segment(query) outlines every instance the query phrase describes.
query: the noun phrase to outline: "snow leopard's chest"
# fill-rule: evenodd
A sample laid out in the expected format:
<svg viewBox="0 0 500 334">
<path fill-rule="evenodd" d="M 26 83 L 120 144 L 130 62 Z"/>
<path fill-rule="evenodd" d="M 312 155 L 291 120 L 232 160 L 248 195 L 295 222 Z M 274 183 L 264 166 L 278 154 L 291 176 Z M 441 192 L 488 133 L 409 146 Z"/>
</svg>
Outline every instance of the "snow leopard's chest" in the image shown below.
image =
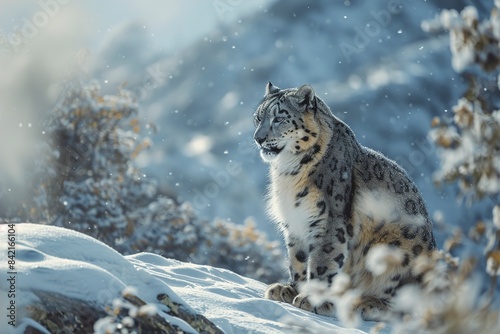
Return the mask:
<svg viewBox="0 0 500 334">
<path fill-rule="evenodd" d="M 318 224 L 325 215 L 325 208 L 321 204 L 325 205 L 326 201 L 321 192 L 309 178 L 299 176 L 295 177 L 286 176 L 286 177 L 275 177 L 271 185 L 270 201 L 269 206 L 271 213 L 278 222 L 284 233 L 300 236 L 307 236 L 311 231 L 311 225 Z"/>
</svg>

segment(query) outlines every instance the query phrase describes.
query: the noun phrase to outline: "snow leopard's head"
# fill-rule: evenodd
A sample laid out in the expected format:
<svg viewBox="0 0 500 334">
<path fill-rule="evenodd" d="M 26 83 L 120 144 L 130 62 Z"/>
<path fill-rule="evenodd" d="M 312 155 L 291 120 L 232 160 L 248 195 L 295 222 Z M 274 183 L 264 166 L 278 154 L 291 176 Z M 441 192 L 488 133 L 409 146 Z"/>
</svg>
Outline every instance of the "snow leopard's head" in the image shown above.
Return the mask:
<svg viewBox="0 0 500 334">
<path fill-rule="evenodd" d="M 256 127 L 254 135 L 254 139 L 261 151 L 261 156 L 265 162 L 273 162 L 278 156 L 289 155 L 298 155 L 310 149 L 316 144 L 320 127 L 316 116 L 319 103 L 323 104 L 321 100 L 315 96 L 313 88 L 308 85 L 304 85 L 299 88 L 280 89 L 269 82 L 266 87 L 264 98 L 258 107 L 254 114 L 254 123 Z"/>
</svg>

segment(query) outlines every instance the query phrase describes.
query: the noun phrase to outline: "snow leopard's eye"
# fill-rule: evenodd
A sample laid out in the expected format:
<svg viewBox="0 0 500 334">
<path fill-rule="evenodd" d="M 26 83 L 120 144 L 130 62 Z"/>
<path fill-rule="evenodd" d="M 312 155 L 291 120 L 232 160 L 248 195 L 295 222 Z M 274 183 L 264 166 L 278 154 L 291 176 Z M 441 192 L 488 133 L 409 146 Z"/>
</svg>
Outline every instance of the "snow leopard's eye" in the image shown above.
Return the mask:
<svg viewBox="0 0 500 334">
<path fill-rule="evenodd" d="M 279 117 L 274 117 L 273 120 L 273 124 L 278 124 L 283 122 L 283 120 L 284 122 L 286 118 L 285 117 L 281 117 L 277 116 Z"/>
</svg>

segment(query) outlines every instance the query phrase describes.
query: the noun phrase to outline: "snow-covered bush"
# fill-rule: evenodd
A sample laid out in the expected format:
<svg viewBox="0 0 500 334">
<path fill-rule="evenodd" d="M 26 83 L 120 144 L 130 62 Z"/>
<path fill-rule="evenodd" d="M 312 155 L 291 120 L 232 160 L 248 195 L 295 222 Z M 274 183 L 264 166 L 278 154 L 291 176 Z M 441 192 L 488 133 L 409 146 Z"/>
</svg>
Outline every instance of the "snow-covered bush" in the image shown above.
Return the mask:
<svg viewBox="0 0 500 334">
<path fill-rule="evenodd" d="M 413 269 L 423 277 L 423 287 L 402 288 L 395 305 L 409 316 L 395 326 L 395 331 L 407 332 L 424 331 L 438 333 L 491 333 L 500 331 L 500 312 L 494 298 L 498 290 L 497 277 L 500 273 L 500 214 L 500 97 L 499 90 L 500 76 L 500 1 L 496 0 L 489 19 L 480 22 L 476 8 L 468 6 L 459 13 L 455 10 L 444 10 L 435 19 L 422 24 L 423 29 L 430 32 L 441 30 L 449 32 L 453 68 L 468 80 L 468 89 L 452 109 L 453 113 L 433 119 L 430 137 L 436 144 L 441 165 L 434 178 L 437 184 L 458 182 L 460 197 L 468 204 L 485 199 L 493 205 L 493 213 L 480 218 L 472 227 L 468 234 L 471 240 L 484 246 L 483 257 L 478 252 L 467 258 L 451 258 L 448 252 L 466 243 L 464 235 L 458 230 L 444 243 L 444 252 L 435 254 L 434 259 L 423 259 Z"/>
<path fill-rule="evenodd" d="M 274 281 L 283 277 L 286 271 L 275 263 L 283 263 L 281 251 L 249 222 L 244 225 L 238 225 L 224 221 L 208 222 L 198 217 L 189 203 L 178 204 L 175 200 L 159 193 L 156 182 L 142 173 L 133 163 L 134 158 L 143 150 L 150 146 L 150 140 L 142 136 L 141 123 L 138 118 L 138 106 L 127 90 L 122 90 L 116 95 L 101 95 L 98 85 L 94 83 L 88 86 L 77 84 L 66 91 L 45 130 L 46 141 L 42 143 L 33 185 L 34 201 L 26 205 L 27 217 L 34 222 L 42 221 L 76 230 L 95 237 L 124 254 L 146 251 L 177 259 L 227 268 L 244 275 L 264 281 Z"/>
<path fill-rule="evenodd" d="M 456 71 L 460 72 L 468 79 L 469 85 L 464 95 L 453 108 L 452 118 L 434 119 L 432 124 L 435 128 L 431 133 L 431 137 L 440 149 L 441 169 L 437 175 L 437 182 L 449 182 L 458 181 L 462 194 L 472 200 L 487 197 L 496 198 L 500 192 L 500 114 L 499 78 L 500 62 L 500 1 L 497 1 L 489 20 L 479 21 L 475 7 L 467 7 L 460 13 L 454 10 L 443 10 L 440 16 L 429 22 L 423 24 L 424 29 L 433 30 L 440 28 L 449 31 L 453 66 Z"/>
<path fill-rule="evenodd" d="M 468 78 L 468 89 L 453 108 L 453 114 L 446 118 L 435 118 L 432 124 L 434 128 L 430 133 L 431 138 L 439 148 L 438 152 L 442 167 L 436 174 L 436 182 L 458 182 L 460 193 L 469 203 L 483 199 L 487 199 L 493 203 L 493 213 L 477 222 L 469 233 L 475 241 L 480 241 L 483 236 L 488 240 L 484 252 L 488 265 L 487 270 L 490 275 L 497 276 L 500 265 L 500 225 L 497 221 L 500 204 L 500 79 L 500 1 L 496 0 L 489 19 L 480 22 L 475 7 L 465 7 L 460 14 L 454 10 L 443 10 L 440 16 L 430 22 L 424 24 L 423 28 L 434 29 L 442 28 L 449 31 L 453 67 Z"/>
</svg>

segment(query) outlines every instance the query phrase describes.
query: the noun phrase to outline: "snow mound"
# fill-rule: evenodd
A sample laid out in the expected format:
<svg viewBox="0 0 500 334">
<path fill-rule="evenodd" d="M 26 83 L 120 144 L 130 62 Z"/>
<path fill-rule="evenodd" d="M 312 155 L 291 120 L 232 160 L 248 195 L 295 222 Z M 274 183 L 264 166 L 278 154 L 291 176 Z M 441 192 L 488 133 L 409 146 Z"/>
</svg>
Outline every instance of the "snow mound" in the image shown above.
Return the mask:
<svg viewBox="0 0 500 334">
<path fill-rule="evenodd" d="M 186 323 L 167 314 L 168 308 L 158 301 L 158 294 L 167 294 L 175 305 L 180 305 L 193 314 L 201 314 L 226 333 L 284 333 L 296 332 L 363 333 L 371 328 L 373 323 L 364 323 L 360 330 L 342 328 L 338 320 L 309 313 L 289 305 L 268 300 L 262 298 L 266 285 L 260 282 L 240 276 L 228 270 L 182 262 L 150 253 L 140 253 L 124 257 L 114 250 L 93 238 L 67 229 L 51 226 L 25 223 L 15 225 L 16 253 L 15 258 L 17 329 L 7 324 L 8 318 L 2 317 L 0 325 L 10 333 L 22 333 L 29 326 L 45 330 L 27 315 L 26 307 L 31 306 L 45 296 L 53 294 L 70 299 L 83 301 L 101 308 L 115 304 L 120 295 L 133 294 L 149 306 L 140 308 L 156 313 L 169 322 L 188 332 L 197 332 Z M 0 227 L 0 239 L 7 240 L 7 225 L 3 223 Z M 4 276 L 9 270 L 4 260 L 0 265 L 0 270 Z"/>
</svg>

